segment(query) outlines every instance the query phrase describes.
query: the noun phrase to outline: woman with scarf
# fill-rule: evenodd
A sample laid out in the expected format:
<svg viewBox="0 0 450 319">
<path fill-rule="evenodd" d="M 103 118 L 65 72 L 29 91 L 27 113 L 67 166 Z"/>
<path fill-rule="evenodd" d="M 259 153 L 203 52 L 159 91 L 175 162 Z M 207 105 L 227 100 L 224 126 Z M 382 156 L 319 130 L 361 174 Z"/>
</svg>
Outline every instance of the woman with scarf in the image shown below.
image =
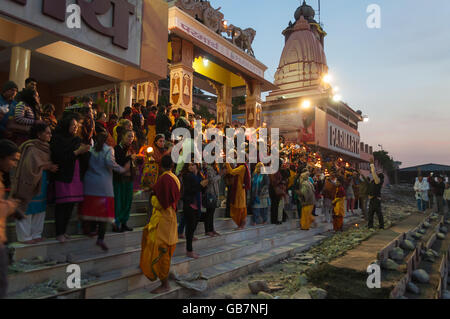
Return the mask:
<svg viewBox="0 0 450 319">
<path fill-rule="evenodd" d="M 98 226 L 98 233 L 97 246 L 101 247 L 105 252 L 109 249 L 104 242 L 106 230 L 106 225 L 108 222 L 112 224 L 115 219 L 114 201 L 113 180 L 113 171 L 119 174 L 125 174 L 130 168 L 130 163 L 125 164 L 123 167 L 116 163 L 114 149 L 106 144 L 108 136 L 107 132 L 100 132 L 95 139 L 95 145 L 90 151 L 89 167 L 84 178 L 84 200 L 80 207 L 80 216 L 82 220 L 90 222 L 91 230 L 91 234 L 95 232 L 95 227 Z"/>
<path fill-rule="evenodd" d="M 200 174 L 198 165 L 194 163 L 186 163 L 182 173 L 183 195 L 183 212 L 186 224 L 186 249 L 187 253 L 186 256 L 191 258 L 198 259 L 199 255 L 194 252 L 192 245 L 193 240 L 198 221 L 198 218 L 201 211 L 202 203 L 202 191 L 208 183 L 208 180 L 202 178 L 201 174 Z"/>
<path fill-rule="evenodd" d="M 302 209 L 301 218 L 300 222 L 302 230 L 310 230 L 311 225 L 314 220 L 312 213 L 314 206 L 315 198 L 314 185 L 310 182 L 309 177 L 309 172 L 305 171 L 307 172 L 302 173 L 300 179 L 301 184 L 300 187 L 299 194 L 302 204 Z"/>
<path fill-rule="evenodd" d="M 45 104 L 43 107 L 42 120 L 50 126 L 52 132 L 55 130 L 58 122 L 54 114 L 55 110 L 55 106 L 52 104 Z"/>
<path fill-rule="evenodd" d="M 337 187 L 335 199 L 333 201 L 333 228 L 335 232 L 341 231 L 342 233 L 343 229 L 343 223 L 345 215 L 345 200 L 346 194 L 345 189 L 343 185 L 344 184 L 342 179 L 338 178 L 336 185 Z"/>
<path fill-rule="evenodd" d="M 116 162 L 123 167 L 129 167 L 125 173 L 121 174 L 114 172 L 113 177 L 113 182 L 115 205 L 115 223 L 113 227 L 115 232 L 119 232 L 132 231 L 133 229 L 128 227 L 127 223 L 129 219 L 133 197 L 133 187 L 134 171 L 133 164 L 135 156 L 132 150 L 131 145 L 134 139 L 134 131 L 130 130 L 120 136 L 119 144 L 114 149 Z"/>
<path fill-rule="evenodd" d="M 113 137 L 115 141 L 118 144 L 120 142 L 120 138 L 124 133 L 128 131 L 133 130 L 133 125 L 131 121 L 127 119 L 121 119 L 113 131 Z"/>
<path fill-rule="evenodd" d="M 252 208 L 253 212 L 252 221 L 252 225 L 255 226 L 259 221 L 260 216 L 262 220 L 262 225 L 267 224 L 268 220 L 268 211 L 270 206 L 270 202 L 269 189 L 270 183 L 269 176 L 261 173 L 264 166 L 262 163 L 258 163 L 255 168 L 254 174 L 252 179 L 251 198 Z"/>
<path fill-rule="evenodd" d="M 20 203 L 16 200 L 11 199 L 5 200 L 5 187 L 3 181 L 4 174 L 8 174 L 12 169 L 16 167 L 20 157 L 19 151 L 16 145 L 10 140 L 1 139 L 0 142 L 0 300 L 6 297 L 8 289 L 8 273 L 9 257 L 8 250 L 5 244 L 7 240 L 6 232 L 7 218 L 15 213 L 16 209 Z"/>
<path fill-rule="evenodd" d="M 150 145 L 152 144 L 156 136 L 156 118 L 157 108 L 156 106 L 152 106 L 147 118 L 148 131 L 147 138 L 147 144 Z"/>
<path fill-rule="evenodd" d="M 144 119 L 142 115 L 143 114 L 137 113 L 132 115 L 133 130 L 134 130 L 136 138 L 135 142 L 135 146 L 134 149 L 138 151 L 140 150 L 142 146 L 146 144 L 146 138 L 144 130 Z"/>
<path fill-rule="evenodd" d="M 11 198 L 19 200 L 20 204 L 17 210 L 26 217 L 16 222 L 17 239 L 24 244 L 33 244 L 42 241 L 42 233 L 44 226 L 45 214 L 47 207 L 47 194 L 48 178 L 46 170 L 54 173 L 58 170 L 58 166 L 52 163 L 50 157 L 50 148 L 49 144 L 52 134 L 50 127 L 45 122 L 32 127 L 30 133 L 30 140 L 21 145 L 20 149 L 21 157 L 16 171 L 12 180 L 12 185 L 10 195 Z"/>
<path fill-rule="evenodd" d="M 166 140 L 164 134 L 158 134 L 155 138 L 152 146 L 153 150 L 149 155 L 154 161 L 154 162 L 158 164 L 158 171 L 161 171 L 161 162 L 163 157 L 167 155 L 171 155 L 171 153 L 172 149 L 170 147 L 169 149 L 165 147 Z M 158 173 L 159 177 L 160 173 Z"/>
<path fill-rule="evenodd" d="M 246 164 L 238 164 L 237 168 L 232 169 L 229 163 L 226 163 L 227 173 L 233 176 L 234 180 L 231 190 L 230 213 L 231 217 L 238 227 L 236 230 L 241 230 L 245 228 L 247 220 L 247 209 L 246 192 L 250 189 L 251 185 L 251 181 L 250 172 Z"/>
<path fill-rule="evenodd" d="M 80 129 L 78 132 L 81 139 L 82 143 L 93 146 L 91 145 L 95 144 L 93 139 L 95 135 L 95 125 L 94 116 L 92 108 L 88 107 L 82 107 L 80 110 L 81 119 L 80 124 Z"/>
<path fill-rule="evenodd" d="M 69 223 L 75 204 L 83 201 L 84 197 L 82 180 L 89 161 L 89 153 L 91 146 L 83 143 L 78 135 L 77 137 L 79 116 L 75 113 L 67 113 L 59 123 L 50 143 L 51 157 L 52 162 L 58 165 L 58 171 L 51 177 L 54 182 L 55 195 L 55 214 L 56 238 L 59 242 L 63 243 L 70 238 L 66 233 L 68 223 Z"/>
<path fill-rule="evenodd" d="M 218 204 L 219 196 L 219 182 L 222 176 L 216 163 L 212 164 L 206 164 L 206 175 L 209 182 L 206 189 L 205 194 L 205 198 L 206 202 L 203 204 L 206 208 L 205 229 L 205 234 L 210 237 L 216 237 L 221 235 L 215 231 L 214 224 L 214 214 Z"/>
</svg>

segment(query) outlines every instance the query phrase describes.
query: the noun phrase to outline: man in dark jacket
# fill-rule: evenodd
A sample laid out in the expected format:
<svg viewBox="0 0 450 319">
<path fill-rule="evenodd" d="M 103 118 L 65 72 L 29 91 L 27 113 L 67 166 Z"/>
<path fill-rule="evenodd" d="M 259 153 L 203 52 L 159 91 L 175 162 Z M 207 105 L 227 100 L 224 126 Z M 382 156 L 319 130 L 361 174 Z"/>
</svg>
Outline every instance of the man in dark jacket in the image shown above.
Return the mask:
<svg viewBox="0 0 450 319">
<path fill-rule="evenodd" d="M 166 114 L 164 106 L 160 106 L 158 110 L 158 113 L 156 119 L 156 134 L 164 134 L 166 138 L 166 140 L 170 140 L 171 139 L 171 135 L 170 131 L 172 124 L 169 118 Z"/>
<path fill-rule="evenodd" d="M 371 229 L 374 227 L 374 214 L 376 213 L 378 217 L 379 223 L 379 228 L 384 230 L 384 220 L 381 208 L 381 191 L 384 181 L 384 173 L 376 174 L 375 169 L 373 158 L 370 163 L 372 178 L 373 176 L 373 181 L 369 184 L 368 191 L 369 201 L 368 224 L 368 228 Z"/>
<path fill-rule="evenodd" d="M 432 187 L 432 191 L 435 198 L 436 204 L 436 212 L 440 214 L 444 214 L 444 207 L 443 196 L 445 188 L 445 184 L 443 180 L 442 176 L 437 176 L 437 178 L 435 178 L 432 174 L 429 179 L 430 186 Z"/>
</svg>

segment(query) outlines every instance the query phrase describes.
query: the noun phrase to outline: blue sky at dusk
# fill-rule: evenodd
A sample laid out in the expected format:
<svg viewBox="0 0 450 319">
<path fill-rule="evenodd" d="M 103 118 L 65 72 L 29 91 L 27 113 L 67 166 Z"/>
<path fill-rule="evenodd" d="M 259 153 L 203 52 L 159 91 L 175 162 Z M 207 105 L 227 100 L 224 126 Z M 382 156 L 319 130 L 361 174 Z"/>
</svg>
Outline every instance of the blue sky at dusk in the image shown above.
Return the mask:
<svg viewBox="0 0 450 319">
<path fill-rule="evenodd" d="M 433 162 L 450 165 L 450 0 L 371 0 L 321 0 L 321 20 L 328 35 L 325 40 L 325 51 L 334 85 L 339 87 L 343 100 L 356 110 L 360 109 L 370 117 L 370 123 L 360 123 L 361 140 L 378 150 L 379 143 L 397 160 L 403 162 L 403 167 Z M 294 21 L 294 12 L 302 1 L 294 0 L 211 0 L 214 8 L 221 7 L 227 21 L 242 28 L 253 27 L 257 32 L 254 47 L 256 57 L 268 67 L 266 78 L 272 82 L 284 44 L 284 38 L 281 33 L 287 26 L 290 20 Z M 370 4 L 378 4 L 381 8 L 381 29 L 369 29 L 365 23 L 369 14 L 365 11 Z M 317 0 L 310 0 L 306 2 L 317 10 Z"/>
</svg>

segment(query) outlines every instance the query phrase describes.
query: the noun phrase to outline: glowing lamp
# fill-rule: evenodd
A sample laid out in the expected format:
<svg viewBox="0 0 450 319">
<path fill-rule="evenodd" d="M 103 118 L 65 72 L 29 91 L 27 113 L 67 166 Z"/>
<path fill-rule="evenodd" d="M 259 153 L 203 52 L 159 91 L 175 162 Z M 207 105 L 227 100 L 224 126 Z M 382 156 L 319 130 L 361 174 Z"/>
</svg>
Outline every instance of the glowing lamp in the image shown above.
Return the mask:
<svg viewBox="0 0 450 319">
<path fill-rule="evenodd" d="M 328 84 L 331 83 L 332 79 L 331 75 L 330 74 L 326 74 L 323 78 L 323 82 Z"/>
<path fill-rule="evenodd" d="M 311 106 L 311 102 L 309 100 L 305 100 L 304 102 L 303 100 L 301 107 L 304 109 L 309 109 Z"/>
<path fill-rule="evenodd" d="M 209 63 L 209 60 L 207 59 L 203 59 L 203 65 L 206 67 L 208 67 Z"/>
<path fill-rule="evenodd" d="M 153 148 L 152 147 L 148 147 L 147 149 L 147 153 L 152 153 L 153 152 Z"/>
<path fill-rule="evenodd" d="M 338 102 L 342 100 L 342 96 L 338 94 L 337 94 L 333 96 L 333 100 L 334 102 Z"/>
</svg>

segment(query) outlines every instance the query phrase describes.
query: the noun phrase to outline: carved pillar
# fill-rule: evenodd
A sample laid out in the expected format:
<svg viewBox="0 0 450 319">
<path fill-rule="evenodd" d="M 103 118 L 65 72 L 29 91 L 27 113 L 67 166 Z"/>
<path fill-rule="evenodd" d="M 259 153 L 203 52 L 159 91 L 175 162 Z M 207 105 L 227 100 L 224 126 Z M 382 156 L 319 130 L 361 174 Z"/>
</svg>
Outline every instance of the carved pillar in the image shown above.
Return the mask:
<svg viewBox="0 0 450 319">
<path fill-rule="evenodd" d="M 25 81 L 30 75 L 31 51 L 27 49 L 20 47 L 15 46 L 11 50 L 10 71 L 9 76 L 9 80 L 15 82 L 17 85 L 19 90 L 22 90 L 25 86 Z"/>
<path fill-rule="evenodd" d="M 154 105 L 157 105 L 159 101 L 159 85 L 158 81 L 153 81 L 149 82 L 145 82 L 137 84 L 137 93 L 136 100 L 143 105 L 145 105 L 148 100 L 152 101 Z"/>
<path fill-rule="evenodd" d="M 194 59 L 194 45 L 188 41 L 174 37 L 172 40 L 172 48 L 173 56 L 172 63 L 170 67 L 170 103 L 175 107 L 184 109 L 189 114 L 193 114 L 193 74 L 194 70 L 192 66 Z"/>
<path fill-rule="evenodd" d="M 262 111 L 261 88 L 261 84 L 254 80 L 249 80 L 251 81 L 246 81 L 246 127 L 252 127 L 256 128 L 262 126 Z"/>
<path fill-rule="evenodd" d="M 231 125 L 232 121 L 232 87 L 225 85 L 220 84 L 210 81 L 208 81 L 211 86 L 215 89 L 217 96 L 217 123 L 222 123 L 225 125 Z"/>
</svg>

